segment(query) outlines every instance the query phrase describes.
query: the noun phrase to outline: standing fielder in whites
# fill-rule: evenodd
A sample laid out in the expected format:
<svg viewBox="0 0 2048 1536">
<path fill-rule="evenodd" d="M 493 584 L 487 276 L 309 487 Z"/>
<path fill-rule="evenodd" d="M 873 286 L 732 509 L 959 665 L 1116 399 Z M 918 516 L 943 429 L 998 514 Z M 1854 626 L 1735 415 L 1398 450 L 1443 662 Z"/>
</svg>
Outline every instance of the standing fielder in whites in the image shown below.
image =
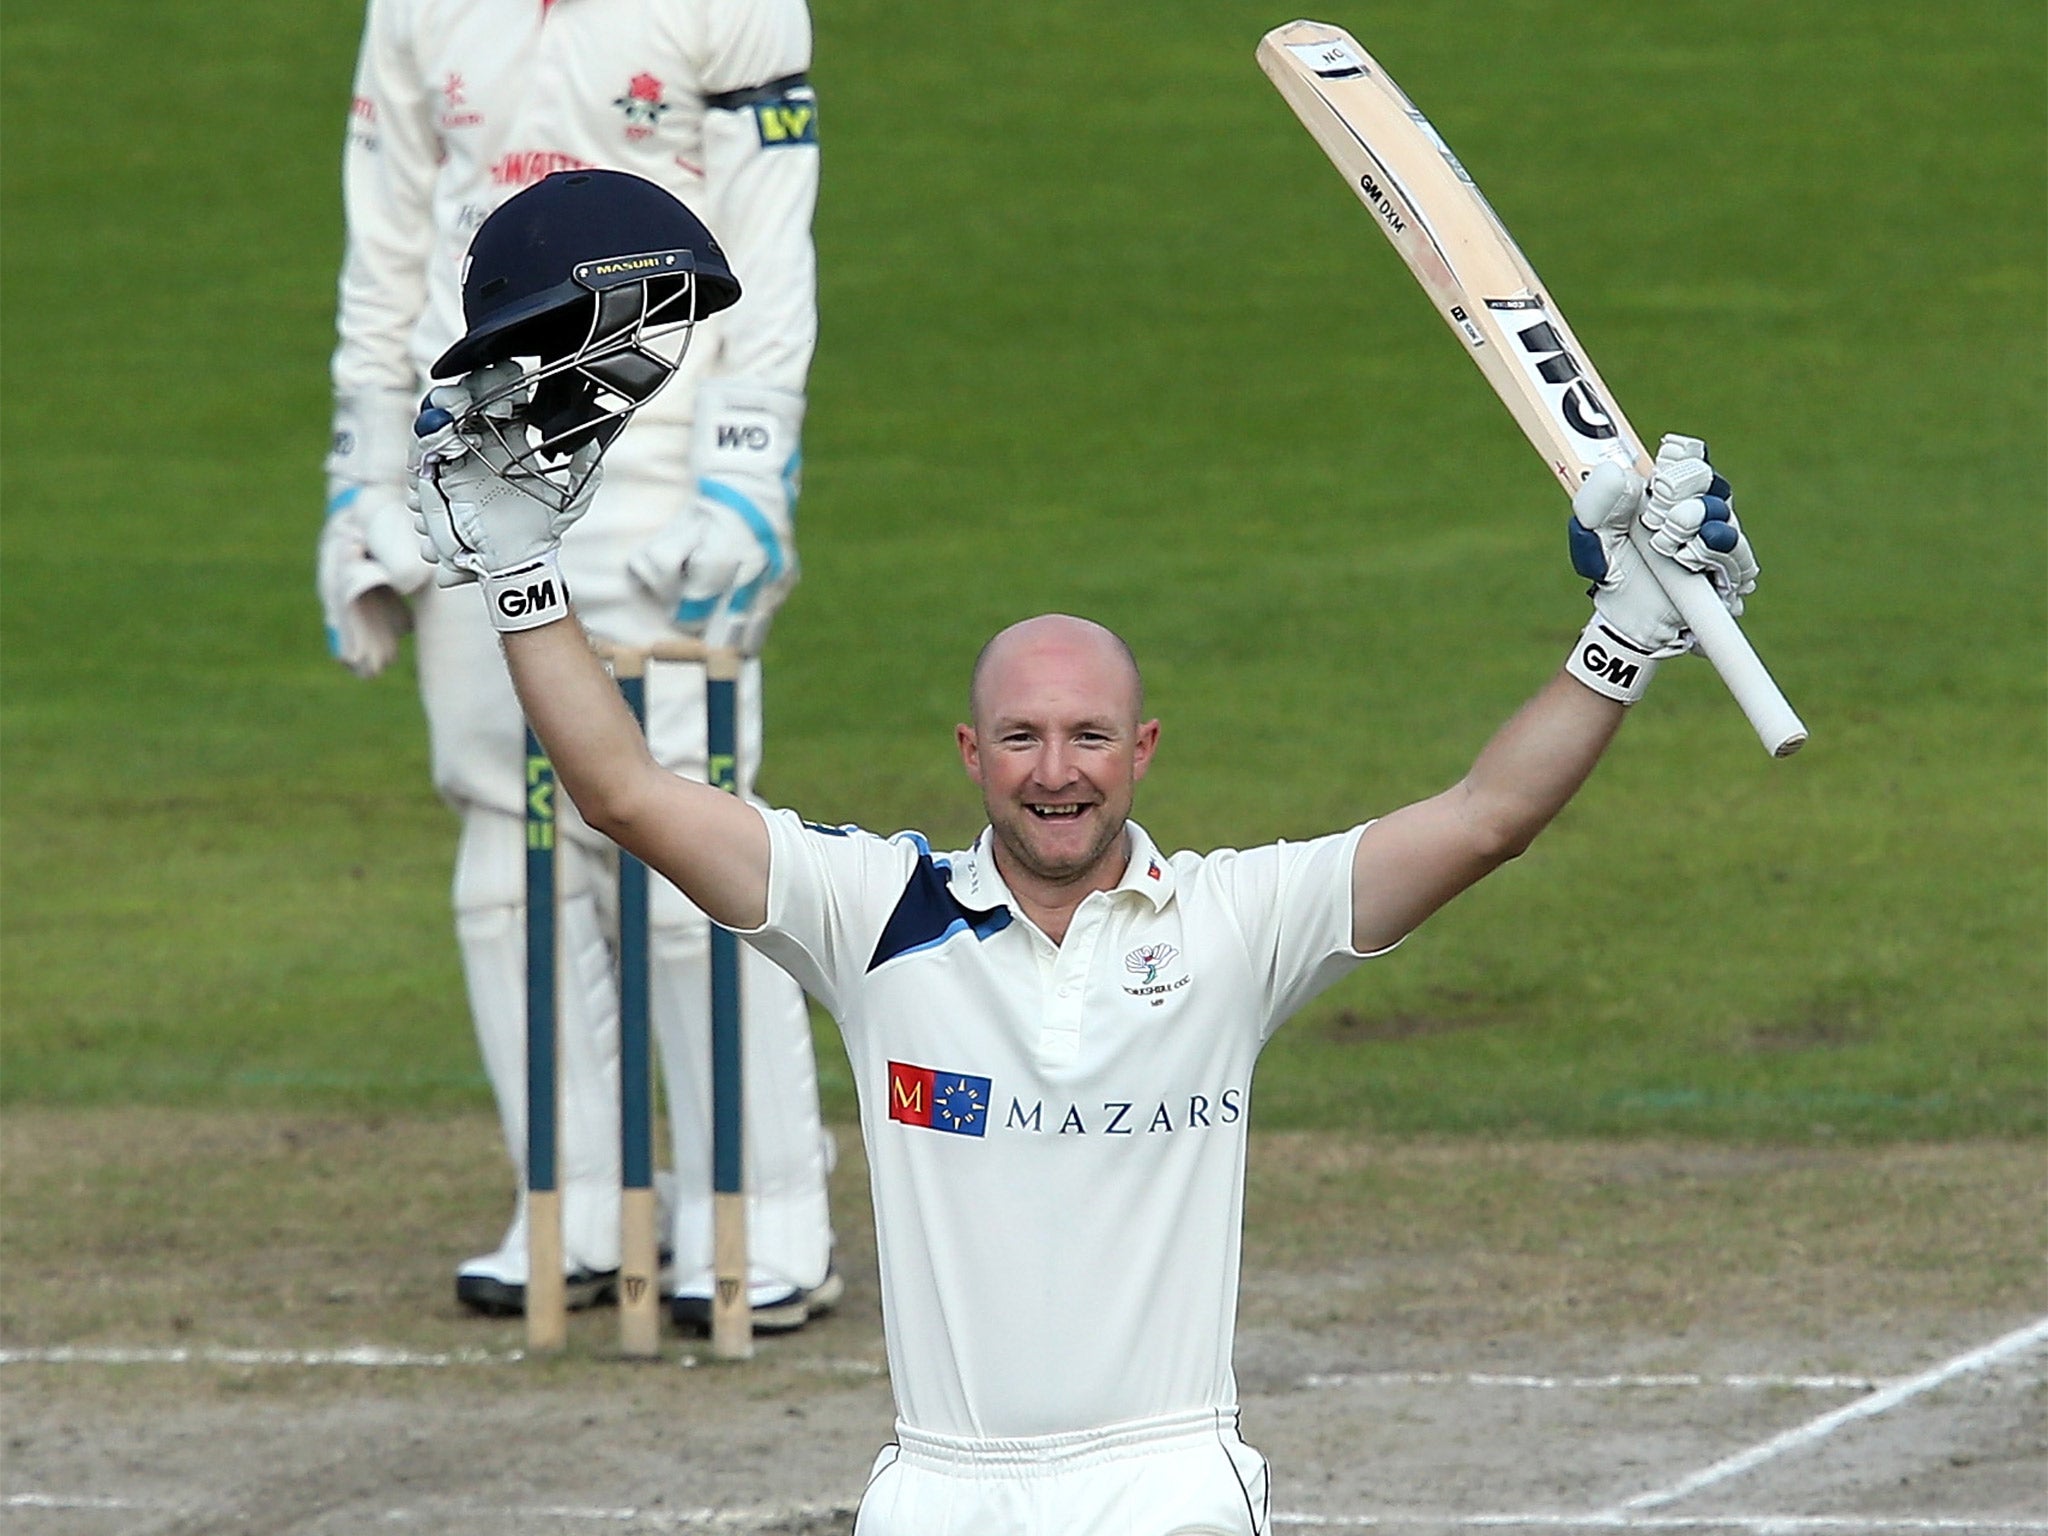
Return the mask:
<svg viewBox="0 0 2048 1536">
<path fill-rule="evenodd" d="M 436 586 L 405 507 L 405 456 L 431 365 L 464 330 L 460 288 L 464 250 L 494 208 L 551 172 L 603 166 L 636 173 L 688 202 L 747 273 L 745 299 L 701 326 L 674 383 L 611 448 L 606 488 L 563 546 L 591 632 L 629 646 L 716 626 L 752 657 L 797 575 L 793 520 L 805 386 L 816 334 L 812 215 L 820 171 L 805 0 L 370 0 L 343 169 L 348 234 L 333 364 L 335 423 L 317 581 L 336 657 L 363 677 L 378 673 L 414 629 L 436 789 L 462 819 L 452 901 L 474 1024 L 514 1165 L 525 1157 L 523 725 L 476 588 Z M 773 966 L 749 960 L 744 977 L 750 1254 L 756 1330 L 792 1329 L 836 1299 L 825 1188 L 826 1164 L 806 1006 L 796 984 Z M 607 947 L 615 893 L 609 849 L 569 812 L 564 815 L 561 1178 L 570 1306 L 604 1300 L 620 1259 L 616 997 Z M 710 1290 L 707 926 L 697 909 L 657 882 L 652 898 L 653 1013 L 674 1137 L 673 1314 L 681 1325 L 704 1327 Z M 664 769 L 704 777 L 702 674 L 692 666 L 655 666 L 648 681 L 651 751 Z M 499 1248 L 459 1265 L 457 1297 L 487 1314 L 523 1310 L 527 1260 L 523 1197 Z M 761 753 L 761 671 L 750 661 L 739 683 L 740 789 L 750 789 Z"/>
<path fill-rule="evenodd" d="M 447 577 L 482 586 L 520 699 L 582 813 L 803 982 L 838 1018 L 854 1069 L 870 1163 L 897 1440 L 878 1457 L 855 1524 L 858 1536 L 1255 1536 L 1269 1528 L 1266 1463 L 1239 1438 L 1232 1356 L 1251 1072 L 1262 1045 L 1285 1018 L 1360 961 L 1386 953 L 1441 905 L 1526 847 L 1585 781 L 1660 660 L 1690 642 L 1627 535 L 1639 517 L 1666 553 L 1711 577 L 1732 609 L 1754 585 L 1755 564 L 1700 442 L 1667 437 L 1651 485 L 1613 463 L 1595 471 L 1573 502 L 1572 561 L 1594 584 L 1595 614 L 1559 673 L 1495 735 L 1456 786 L 1375 820 L 1306 843 L 1165 855 L 1128 815 L 1160 740 L 1130 650 L 1102 626 L 1057 614 L 1008 627 L 981 652 L 956 745 L 990 823 L 971 848 L 938 856 L 921 835 L 813 825 L 674 776 L 651 758 L 554 578 L 597 466 L 586 449 L 552 472 L 506 452 L 538 431 L 545 385 L 502 360 L 434 392 L 416 427 L 417 524 Z"/>
</svg>

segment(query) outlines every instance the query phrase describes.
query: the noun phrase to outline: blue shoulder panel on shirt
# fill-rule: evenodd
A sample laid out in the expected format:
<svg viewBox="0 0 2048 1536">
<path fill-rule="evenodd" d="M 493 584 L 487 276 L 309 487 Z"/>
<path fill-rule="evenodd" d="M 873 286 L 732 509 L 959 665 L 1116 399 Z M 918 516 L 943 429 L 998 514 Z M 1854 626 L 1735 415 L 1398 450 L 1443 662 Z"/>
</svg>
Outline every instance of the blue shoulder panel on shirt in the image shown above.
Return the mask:
<svg viewBox="0 0 2048 1536">
<path fill-rule="evenodd" d="M 946 874 L 928 853 L 922 852 L 896 906 L 882 932 L 867 968 L 869 972 L 900 956 L 936 946 L 961 933 L 972 933 L 977 940 L 985 940 L 1009 925 L 1012 916 L 1005 906 L 981 912 L 961 904 L 953 895 Z"/>
</svg>

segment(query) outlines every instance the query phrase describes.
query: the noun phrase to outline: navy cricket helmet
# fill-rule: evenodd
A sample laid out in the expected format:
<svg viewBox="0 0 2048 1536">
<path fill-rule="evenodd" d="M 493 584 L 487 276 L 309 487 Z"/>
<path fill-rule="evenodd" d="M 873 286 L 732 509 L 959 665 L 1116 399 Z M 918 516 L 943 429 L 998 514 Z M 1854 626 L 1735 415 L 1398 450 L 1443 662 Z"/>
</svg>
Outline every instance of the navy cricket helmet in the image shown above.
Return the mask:
<svg viewBox="0 0 2048 1536">
<path fill-rule="evenodd" d="M 520 456 L 564 457 L 590 441 L 605 446 L 676 371 L 694 323 L 737 302 L 742 291 L 714 237 L 682 202 L 651 181 L 623 172 L 593 169 L 556 172 L 504 202 L 477 230 L 465 260 L 462 289 L 466 333 L 433 364 L 435 378 L 451 378 L 493 363 L 531 359 L 513 389 L 497 391 L 494 401 L 518 393 L 520 424 L 533 433 Z"/>
</svg>

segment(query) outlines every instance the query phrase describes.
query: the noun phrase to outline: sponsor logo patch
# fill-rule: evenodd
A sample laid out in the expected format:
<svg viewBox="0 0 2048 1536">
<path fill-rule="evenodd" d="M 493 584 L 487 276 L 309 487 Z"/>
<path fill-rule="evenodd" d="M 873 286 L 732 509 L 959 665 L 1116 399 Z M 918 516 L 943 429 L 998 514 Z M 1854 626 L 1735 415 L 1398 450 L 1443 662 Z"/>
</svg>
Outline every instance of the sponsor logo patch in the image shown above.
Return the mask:
<svg viewBox="0 0 2048 1536">
<path fill-rule="evenodd" d="M 1487 307 L 1503 315 L 1503 321 L 1520 345 L 1514 354 L 1555 417 L 1569 428 L 1579 442 L 1582 463 L 1589 466 L 1604 452 L 1604 445 L 1619 433 L 1604 403 L 1583 375 L 1583 369 L 1550 319 L 1539 296 L 1485 300 Z"/>
<path fill-rule="evenodd" d="M 1036 1099 L 1027 1104 L 1022 1098 L 1012 1097 L 999 1129 L 1031 1135 L 1141 1137 L 1234 1126 L 1245 1117 L 1244 1089 L 1233 1086 L 1214 1094 L 1198 1092 L 1172 1097 L 1100 1101 L 1099 1105 Z"/>
<path fill-rule="evenodd" d="M 491 168 L 491 179 L 495 185 L 522 188 L 540 181 L 550 174 L 560 171 L 591 169 L 591 164 L 576 156 L 559 151 L 537 150 L 512 151 L 500 158 Z"/>
<path fill-rule="evenodd" d="M 552 610 L 561 604 L 559 590 L 553 580 L 544 578 L 525 587 L 507 586 L 498 592 L 495 599 L 496 607 L 507 618 L 520 618 Z"/>
<path fill-rule="evenodd" d="M 1319 42 L 1286 44 L 1288 50 L 1306 67 L 1320 77 L 1327 79 L 1345 79 L 1361 77 L 1368 73 L 1363 58 L 1345 41 L 1338 38 Z"/>
<path fill-rule="evenodd" d="M 992 1097 L 992 1082 L 990 1078 L 890 1061 L 888 1065 L 889 1118 L 897 1122 L 965 1136 L 981 1137 L 986 1135 L 988 1112 Z"/>
<path fill-rule="evenodd" d="M 760 144 L 764 149 L 818 144 L 817 104 L 815 98 L 807 94 L 792 93 L 776 99 L 753 103 L 753 108 Z"/>
</svg>

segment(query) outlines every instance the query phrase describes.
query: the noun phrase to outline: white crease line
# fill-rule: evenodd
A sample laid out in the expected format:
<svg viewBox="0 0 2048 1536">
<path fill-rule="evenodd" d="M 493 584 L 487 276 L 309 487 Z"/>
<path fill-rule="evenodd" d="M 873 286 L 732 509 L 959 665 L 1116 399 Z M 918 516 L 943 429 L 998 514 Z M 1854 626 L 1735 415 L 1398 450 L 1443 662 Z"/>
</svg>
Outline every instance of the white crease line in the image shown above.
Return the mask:
<svg viewBox="0 0 2048 1536">
<path fill-rule="evenodd" d="M 1609 1529 L 1627 1531 L 1737 1531 L 1759 1536 L 1827 1536 L 1831 1533 L 1975 1533 L 1979 1536 L 2017 1536 L 2048 1532 L 2048 1520 L 1973 1517 L 1739 1515 L 1661 1516 L 1609 1511 L 1590 1514 L 1528 1513 L 1421 1514 L 1328 1516 L 1278 1511 L 1273 1525 L 1336 1530 L 1432 1528 L 1499 1529 Z M 850 1518 L 857 1506 L 849 1502 L 738 1510 L 666 1510 L 627 1506 L 447 1506 L 385 1509 L 376 1519 L 386 1526 L 445 1521 L 452 1515 L 482 1515 L 497 1520 L 545 1520 L 636 1526 L 642 1529 L 726 1532 L 763 1531 L 801 1520 Z M 21 1492 L 0 1497 L 0 1509 L 162 1511 L 174 1508 L 168 1503 L 93 1496 Z"/>
<path fill-rule="evenodd" d="M 2010 1356 L 2024 1352 L 2048 1340 L 2048 1318 L 2042 1318 L 1989 1343 L 1830 1412 L 1692 1474 L 1667 1488 L 1645 1493 L 1623 1502 L 1615 1512 L 1654 1509 L 1740 1474 L 1785 1453 L 1817 1441 L 1849 1422 L 1883 1413 L 1962 1374 L 1982 1370 Z"/>
<path fill-rule="evenodd" d="M 257 1349 L 223 1347 L 116 1347 L 58 1346 L 43 1348 L 0 1349 L 0 1365 L 99 1365 L 104 1366 L 201 1364 L 243 1366 L 390 1368 L 438 1368 L 519 1363 L 527 1358 L 525 1350 L 424 1352 L 370 1346 L 357 1346 L 331 1350 Z M 879 1377 L 886 1373 L 885 1365 L 861 1360 L 791 1358 L 787 1364 L 830 1374 Z M 695 1355 L 683 1354 L 674 1359 L 681 1368 L 693 1368 L 702 1363 Z"/>
<path fill-rule="evenodd" d="M 784 1362 L 788 1365 L 822 1374 L 878 1378 L 887 1377 L 887 1366 L 881 1362 L 851 1359 L 793 1357 Z M 679 1357 L 677 1363 L 684 1368 L 694 1368 L 708 1364 L 723 1364 L 708 1357 L 702 1358 L 686 1354 Z"/>
<path fill-rule="evenodd" d="M 1731 1375 L 1712 1377 L 1691 1373 L 1663 1374 L 1619 1374 L 1561 1377 L 1497 1373 L 1421 1372 L 1370 1372 L 1313 1374 L 1299 1379 L 1298 1387 L 1314 1389 L 1360 1385 L 1372 1386 L 1437 1385 L 1514 1388 L 1540 1390 L 1642 1388 L 1696 1388 L 1713 1387 L 1751 1390 L 1872 1391 L 1888 1384 L 1883 1378 L 1840 1375 Z"/>
<path fill-rule="evenodd" d="M 2048 1521 L 2004 1518 L 1756 1515 L 1694 1516 L 1644 1516 L 1603 1513 L 1593 1515 L 1545 1512 L 1329 1517 L 1276 1512 L 1274 1525 L 1332 1529 L 1460 1528 L 1465 1529 L 1611 1529 L 1627 1531 L 1738 1531 L 1760 1536 L 1825 1536 L 1829 1533 L 1956 1533 L 1960 1536 L 2012 1536 L 2048 1532 Z M 506 1519 L 544 1519 L 615 1524 L 636 1523 L 642 1528 L 683 1531 L 761 1531 L 807 1519 L 853 1517 L 856 1504 L 802 1504 L 781 1509 L 668 1511 L 636 1508 L 506 1506 L 497 1508 L 466 1507 L 459 1511 Z M 388 1524 L 447 1518 L 451 1510 L 389 1510 L 382 1517 Z"/>
<path fill-rule="evenodd" d="M 1826 1536 L 1830 1533 L 1957 1533 L 1961 1536 L 2020 1536 L 2048 1531 L 2048 1520 L 1979 1517 L 1736 1515 L 1669 1516 L 1633 1515 L 1608 1511 L 1590 1514 L 1550 1513 L 1484 1513 L 1464 1515 L 1322 1516 L 1281 1512 L 1272 1516 L 1274 1525 L 1339 1530 L 1424 1528 L 1659 1531 L 1738 1531 L 1760 1536 Z"/>
<path fill-rule="evenodd" d="M 0 1350 L 0 1365 L 93 1365 L 208 1364 L 290 1366 L 421 1367 L 511 1363 L 525 1359 L 524 1351 L 493 1352 L 489 1351 L 417 1352 L 374 1346 L 359 1346 L 329 1350 L 257 1349 L 221 1347 L 115 1347 L 59 1346 Z"/>
<path fill-rule="evenodd" d="M 217 1346 L 61 1346 L 0 1349 L 0 1365 L 170 1365 L 203 1364 L 243 1366 L 390 1368 L 439 1368 L 520 1363 L 528 1357 L 524 1350 L 413 1351 L 367 1345 L 330 1349 L 260 1349 Z M 1460 1386 L 1541 1390 L 1699 1388 L 1874 1391 L 1892 1384 L 1884 1378 L 1842 1375 L 1731 1375 L 1712 1377 L 1692 1373 L 1559 1376 L 1501 1373 L 1413 1372 L 1314 1373 L 1297 1380 L 1302 1389 L 1326 1389 L 1353 1386 Z M 828 1374 L 879 1377 L 887 1373 L 880 1362 L 829 1358 L 786 1362 Z M 687 1370 L 705 1362 L 687 1352 L 676 1357 L 676 1363 Z"/>
<path fill-rule="evenodd" d="M 379 1517 L 385 1524 L 445 1523 L 452 1514 L 483 1515 L 495 1520 L 525 1520 L 578 1521 L 596 1524 L 632 1524 L 638 1529 L 653 1530 L 734 1532 L 763 1531 L 801 1520 L 850 1519 L 857 1512 L 855 1503 L 829 1503 L 743 1510 L 670 1510 L 635 1507 L 521 1506 L 441 1506 L 419 1509 L 390 1509 Z"/>
<path fill-rule="evenodd" d="M 106 1510 L 139 1511 L 155 1509 L 159 1507 L 145 1502 L 104 1496 L 79 1495 L 71 1496 L 28 1492 L 6 1495 L 0 1502 L 0 1507 L 11 1508 L 66 1510 Z"/>
</svg>

